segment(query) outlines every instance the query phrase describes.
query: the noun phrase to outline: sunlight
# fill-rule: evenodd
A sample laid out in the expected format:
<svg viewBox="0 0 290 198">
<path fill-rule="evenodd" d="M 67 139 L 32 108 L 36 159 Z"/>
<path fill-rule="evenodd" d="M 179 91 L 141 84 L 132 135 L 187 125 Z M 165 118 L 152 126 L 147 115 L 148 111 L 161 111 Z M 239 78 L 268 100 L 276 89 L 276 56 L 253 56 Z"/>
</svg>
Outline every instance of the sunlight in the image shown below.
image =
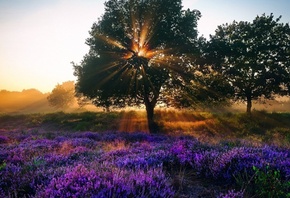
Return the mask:
<svg viewBox="0 0 290 198">
<path fill-rule="evenodd" d="M 123 66 L 119 68 L 113 72 L 104 79 L 102 79 L 104 80 L 100 82 L 100 85 L 105 84 L 107 82 L 122 70 L 126 65 L 122 65 Z M 120 65 L 120 64 L 115 63 L 111 65 L 111 67 L 115 67 Z M 110 68 L 105 68 L 108 69 Z"/>
<path fill-rule="evenodd" d="M 159 91 L 153 81 L 153 79 L 148 76 L 148 68 L 151 68 L 150 71 L 155 70 L 162 70 L 164 69 L 183 74 L 185 71 L 181 64 L 188 63 L 188 67 L 191 67 L 188 55 L 183 54 L 173 55 L 175 51 L 180 51 L 174 47 L 168 47 L 163 43 L 154 42 L 157 36 L 156 34 L 156 27 L 158 24 L 158 17 L 153 17 L 157 13 L 146 12 L 142 17 L 138 11 L 132 6 L 129 17 L 125 15 L 120 14 L 120 20 L 123 26 L 124 34 L 125 38 L 119 38 L 111 35 L 107 36 L 100 32 L 95 34 L 95 38 L 108 45 L 98 55 L 104 54 L 109 56 L 107 57 L 112 57 L 112 63 L 101 65 L 101 69 L 97 72 L 111 71 L 105 76 L 99 84 L 102 85 L 117 77 L 120 81 L 111 82 L 111 86 L 121 83 L 128 88 L 127 93 L 134 93 L 137 98 L 140 94 L 140 88 L 145 85 L 148 85 L 149 97 L 150 97 Z M 130 129 L 131 127 L 124 127 Z"/>
<path fill-rule="evenodd" d="M 149 132 L 148 124 L 147 121 L 146 116 L 144 111 L 138 111 L 134 110 L 134 111 L 125 112 L 121 113 L 123 114 L 121 119 L 120 122 L 118 131 L 124 132 L 122 131 L 131 132 L 141 131 L 144 132 Z"/>
<path fill-rule="evenodd" d="M 215 141 L 219 141 L 217 137 L 209 138 L 219 134 L 219 131 L 222 127 L 222 131 L 227 132 L 227 128 L 219 125 L 216 119 L 210 113 L 198 112 L 187 111 L 183 110 L 178 110 L 173 108 L 168 110 L 161 109 L 157 110 L 155 115 L 163 131 L 169 134 L 186 134 L 190 136 L 195 137 L 203 141 L 214 143 Z M 134 109 L 132 110 L 124 111 L 119 122 L 118 132 L 123 132 L 137 132 L 135 131 L 149 132 L 148 124 L 146 118 L 146 112 L 143 110 Z M 207 140 L 202 138 L 207 137 Z"/>
<path fill-rule="evenodd" d="M 152 22 L 152 16 L 145 16 L 144 22 L 141 25 L 137 16 L 136 17 L 137 13 L 131 10 L 131 21 L 130 28 L 126 32 L 127 37 L 131 39 L 131 45 L 123 44 L 119 41 L 113 38 L 99 34 L 95 34 L 96 37 L 102 40 L 111 46 L 116 47 L 120 49 L 125 50 L 121 56 L 123 60 L 129 60 L 133 59 L 138 60 L 138 57 L 148 59 L 153 61 L 158 59 L 157 63 L 163 62 L 164 58 L 164 53 L 169 50 L 159 49 L 150 49 L 150 41 L 153 35 L 154 35 L 154 31 L 155 23 Z M 111 52 L 117 54 L 119 52 Z M 112 67 L 119 65 L 112 65 Z M 110 53 L 109 51 L 104 53 Z"/>
<path fill-rule="evenodd" d="M 145 20 L 145 24 L 142 27 L 140 34 L 139 41 L 140 47 L 146 46 L 148 43 L 151 37 L 150 38 L 148 34 L 150 25 L 148 23 L 149 20 Z"/>
<path fill-rule="evenodd" d="M 109 37 L 110 36 L 99 35 L 101 34 L 95 34 L 95 36 L 101 39 L 111 45 L 117 47 L 121 49 L 128 49 L 124 46 L 118 41 L 114 39 Z"/>
<path fill-rule="evenodd" d="M 70 142 L 66 141 L 65 141 L 61 144 L 61 148 L 60 146 L 59 150 L 57 150 L 57 154 L 61 154 L 66 156 L 72 153 L 73 151 L 73 147 Z"/>
<path fill-rule="evenodd" d="M 116 140 L 112 142 L 106 142 L 106 143 L 102 145 L 102 149 L 106 152 L 118 151 L 123 150 L 127 148 L 126 146 L 126 142 L 123 140 Z"/>
<path fill-rule="evenodd" d="M 156 55 L 162 52 L 161 50 L 155 50 L 153 51 L 149 50 L 148 45 L 144 46 L 144 45 L 148 40 L 146 37 L 148 33 L 146 28 L 142 28 L 142 32 L 138 33 L 137 31 L 133 31 L 134 33 L 134 38 L 131 39 L 132 45 L 130 49 L 126 47 L 119 42 L 109 37 L 97 36 L 109 44 L 116 47 L 120 49 L 124 49 L 128 52 L 123 53 L 121 56 L 122 59 L 129 62 L 116 61 L 106 66 L 102 71 L 108 70 L 115 67 L 119 67 L 104 79 L 101 84 L 105 83 L 115 76 L 121 73 L 121 77 L 131 76 L 129 84 L 136 84 L 135 88 L 137 88 L 140 80 L 146 76 L 146 72 L 143 67 L 145 66 L 143 62 L 148 60 L 148 65 L 150 60 L 155 56 L 155 59 L 159 58 Z M 134 131 L 136 127 L 130 126 L 124 124 L 120 128 L 127 131 Z M 148 130 L 148 126 L 144 126 L 142 124 L 140 129 L 144 130 Z M 130 86 L 128 86 L 128 91 L 133 88 Z M 138 41 L 139 43 L 135 42 Z M 135 122 L 138 123 L 138 121 Z M 132 90 L 135 91 L 137 90 Z"/>
<path fill-rule="evenodd" d="M 147 51 L 145 48 L 141 48 L 138 52 L 137 55 L 140 57 L 146 57 Z"/>
</svg>

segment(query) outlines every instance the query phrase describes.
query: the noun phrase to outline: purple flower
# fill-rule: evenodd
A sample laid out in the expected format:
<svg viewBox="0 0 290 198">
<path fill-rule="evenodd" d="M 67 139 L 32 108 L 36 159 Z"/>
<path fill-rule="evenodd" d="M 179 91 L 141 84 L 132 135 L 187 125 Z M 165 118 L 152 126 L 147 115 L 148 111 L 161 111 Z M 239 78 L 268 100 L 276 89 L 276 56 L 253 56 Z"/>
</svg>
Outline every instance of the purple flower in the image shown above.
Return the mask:
<svg viewBox="0 0 290 198">
<path fill-rule="evenodd" d="M 144 170 L 138 169 L 138 170 L 110 169 L 103 168 L 101 171 L 97 172 L 93 170 L 88 170 L 84 165 L 80 164 L 72 169 L 68 168 L 66 173 L 62 176 L 52 179 L 48 186 L 38 190 L 36 197 L 112 197 L 113 195 L 117 197 L 173 197 L 174 193 L 170 185 L 170 180 L 165 175 L 161 169 L 152 169 Z"/>
<path fill-rule="evenodd" d="M 0 136 L 0 144 L 8 143 L 9 142 L 9 138 L 5 136 L 1 135 Z"/>
<path fill-rule="evenodd" d="M 244 192 L 242 191 L 238 191 L 230 190 L 226 193 L 224 193 L 220 194 L 219 198 L 243 198 L 244 196 Z"/>
</svg>

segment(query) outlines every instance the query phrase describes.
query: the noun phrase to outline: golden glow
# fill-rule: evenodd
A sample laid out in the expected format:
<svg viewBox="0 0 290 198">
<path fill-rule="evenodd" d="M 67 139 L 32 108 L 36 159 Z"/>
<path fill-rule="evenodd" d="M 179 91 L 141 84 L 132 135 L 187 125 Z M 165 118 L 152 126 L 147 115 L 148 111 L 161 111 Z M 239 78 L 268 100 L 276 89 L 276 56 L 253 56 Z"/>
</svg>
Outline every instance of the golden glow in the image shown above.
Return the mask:
<svg viewBox="0 0 290 198">
<path fill-rule="evenodd" d="M 121 43 L 116 40 L 113 40 L 115 39 L 108 37 L 110 36 L 106 36 L 97 34 L 95 36 L 101 39 L 111 45 L 117 47 L 121 49 L 127 49 L 126 47 L 121 44 Z"/>
<path fill-rule="evenodd" d="M 147 53 L 147 50 L 145 48 L 141 48 L 138 52 L 138 56 L 142 57 L 146 57 Z"/>
<path fill-rule="evenodd" d="M 171 52 L 175 49 L 167 49 L 162 46 L 152 49 L 150 46 L 150 41 L 154 34 L 155 25 L 156 23 L 151 20 L 155 17 L 149 16 L 145 16 L 144 22 L 140 23 L 140 22 L 133 12 L 131 12 L 131 22 L 130 26 L 126 31 L 127 36 L 131 39 L 131 45 L 127 46 L 114 39 L 107 36 L 97 36 L 109 44 L 125 51 L 121 53 L 121 58 L 125 60 L 129 60 L 138 57 L 146 58 L 148 61 L 148 66 L 156 64 L 160 66 L 166 67 L 174 71 L 178 71 L 182 68 L 178 65 L 180 62 L 180 57 L 174 57 Z M 133 67 L 137 69 L 139 68 L 141 73 L 134 72 L 125 70 L 122 75 L 130 74 L 131 78 L 130 83 L 135 82 L 137 85 L 139 80 L 143 78 L 154 88 L 150 80 L 146 78 L 147 74 L 143 67 L 146 65 L 137 65 Z M 119 73 L 120 69 L 119 69 L 107 77 L 105 81 Z M 115 64 L 110 65 L 110 69 L 111 68 L 119 65 L 115 61 Z M 129 64 L 124 64 L 121 68 L 128 66 L 133 66 Z M 174 64 L 165 64 L 169 62 Z"/>
<path fill-rule="evenodd" d="M 124 112 L 119 124 L 119 129 L 117 130 L 122 132 L 124 131 L 129 132 L 133 132 L 140 131 L 149 132 L 146 116 L 145 112 L 143 111 L 131 111 L 127 112 Z"/>
<path fill-rule="evenodd" d="M 146 67 L 165 68 L 175 71 L 179 71 L 183 68 L 179 66 L 183 57 L 177 57 L 172 55 L 173 48 L 166 48 L 166 46 L 162 44 L 158 46 L 150 46 L 150 42 L 155 34 L 155 27 L 158 23 L 156 22 L 157 18 L 153 16 L 145 16 L 140 20 L 139 14 L 132 10 L 129 24 L 127 24 L 126 17 L 120 17 L 120 21 L 123 22 L 126 27 L 125 33 L 130 43 L 123 43 L 112 37 L 101 34 L 96 34 L 95 37 L 111 46 L 111 52 L 109 47 L 108 50 L 101 53 L 107 53 L 112 56 L 116 57 L 115 61 L 107 65 L 103 65 L 103 69 L 100 72 L 115 68 L 110 74 L 106 76 L 100 84 L 107 83 L 112 78 L 118 75 L 121 79 L 120 82 L 128 83 L 128 92 L 132 91 L 138 93 L 138 90 L 131 90 L 140 88 L 140 84 L 145 83 L 150 86 L 150 90 L 153 92 L 157 92 L 155 85 L 153 84 L 148 76 Z M 130 130 L 134 124 L 123 123 L 120 128 L 123 129 Z"/>
<path fill-rule="evenodd" d="M 119 68 L 113 72 L 109 75 L 101 82 L 100 83 L 99 85 L 103 84 L 107 82 L 109 80 L 114 76 L 120 72 L 125 66 L 126 68 L 126 65 L 121 65 L 123 66 Z M 120 64 L 117 63 L 119 62 L 115 62 L 110 66 L 113 67 L 120 65 Z M 104 69 L 103 71 L 105 71 Z"/>
<path fill-rule="evenodd" d="M 98 1 L 26 1 L 22 3 L 19 1 L 0 1 L 1 31 L 0 44 L 1 42 L 0 52 L 1 56 L 0 61 L 0 90 L 3 89 L 14 91 L 21 91 L 25 89 L 35 88 L 44 93 L 51 92 L 57 83 L 61 83 L 70 80 L 76 80 L 72 70 L 71 61 L 78 63 L 82 61 L 84 54 L 88 53 L 88 46 L 83 43 L 88 37 L 88 31 L 94 21 L 101 16 L 104 11 L 104 5 Z"/>
<path fill-rule="evenodd" d="M 106 152 L 115 151 L 122 150 L 127 148 L 126 143 L 124 140 L 116 140 L 113 142 L 107 142 L 103 144 L 102 145 L 102 149 Z"/>
<path fill-rule="evenodd" d="M 62 143 L 60 148 L 57 152 L 57 154 L 61 154 L 67 156 L 72 153 L 73 153 L 73 151 L 74 147 L 72 146 L 70 142 L 66 141 Z"/>
<path fill-rule="evenodd" d="M 182 131 L 198 138 L 203 136 L 205 131 L 210 131 L 214 133 L 217 130 L 213 127 L 217 125 L 215 118 L 209 113 L 204 114 L 190 111 L 184 111 L 172 109 L 168 110 L 157 110 L 155 115 L 161 119 L 157 120 L 164 124 L 162 124 L 164 131 L 168 133 L 173 133 L 178 131 L 179 133 Z M 139 110 L 135 110 L 133 111 L 127 111 L 122 113 L 122 117 L 119 123 L 118 131 L 123 132 L 123 131 L 130 132 L 134 132 L 138 131 L 149 132 L 146 116 L 146 112 Z"/>
<path fill-rule="evenodd" d="M 126 50 L 126 52 L 122 54 L 122 58 L 126 60 L 137 56 L 139 57 L 143 57 L 148 59 L 152 59 L 153 57 L 158 58 L 162 57 L 161 56 L 157 57 L 157 55 L 163 52 L 164 52 L 164 50 L 156 49 L 150 49 L 150 41 L 153 35 L 154 35 L 154 31 L 155 23 L 151 22 L 154 17 L 150 16 L 145 16 L 144 22 L 140 23 L 139 16 L 137 18 L 136 14 L 138 14 L 132 10 L 131 13 L 131 22 L 130 27 L 126 30 L 126 34 L 130 39 L 131 37 L 131 42 L 130 46 L 125 45 L 121 43 L 115 39 L 108 36 L 100 35 L 94 35 L 97 37 L 101 39 L 112 46 L 116 47 L 120 49 Z M 122 16 L 120 20 L 123 20 Z"/>
<path fill-rule="evenodd" d="M 132 58 L 134 54 L 131 52 L 126 53 L 123 57 L 123 59 L 128 59 Z"/>
</svg>

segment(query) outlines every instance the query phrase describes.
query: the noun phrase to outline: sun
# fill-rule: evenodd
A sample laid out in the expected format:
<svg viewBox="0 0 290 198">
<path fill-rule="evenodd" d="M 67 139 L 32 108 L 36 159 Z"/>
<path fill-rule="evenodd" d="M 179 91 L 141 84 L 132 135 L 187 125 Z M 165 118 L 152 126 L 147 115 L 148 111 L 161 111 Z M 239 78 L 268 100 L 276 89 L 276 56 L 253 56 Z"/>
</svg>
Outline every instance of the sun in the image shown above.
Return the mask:
<svg viewBox="0 0 290 198">
<path fill-rule="evenodd" d="M 153 54 L 152 52 L 153 52 L 150 48 L 148 43 L 145 44 L 144 41 L 146 40 L 146 34 L 145 34 L 141 32 L 140 35 L 134 35 L 138 37 L 137 38 L 133 38 L 131 42 L 132 42 L 132 44 L 128 49 L 127 47 L 128 52 L 124 58 L 124 59 L 128 59 L 137 57 L 151 59 Z M 143 38 L 144 36 L 145 38 Z"/>
<path fill-rule="evenodd" d="M 147 50 L 145 48 L 141 48 L 138 52 L 137 55 L 140 57 L 146 57 L 147 53 Z"/>
<path fill-rule="evenodd" d="M 152 40 L 156 37 L 155 33 L 156 23 L 152 20 L 153 16 L 145 16 L 141 23 L 138 19 L 139 19 L 139 15 L 136 13 L 131 13 L 132 20 L 128 24 L 124 23 L 124 26 L 128 25 L 124 32 L 126 37 L 127 42 L 122 42 L 122 40 L 117 39 L 108 35 L 100 34 L 96 33 L 94 36 L 113 47 L 113 52 L 107 51 L 104 53 L 114 53 L 115 56 L 119 58 L 115 63 L 111 65 L 107 69 L 120 66 L 117 72 L 111 74 L 110 77 L 124 69 L 124 75 L 128 72 L 130 72 L 130 69 L 144 71 L 141 75 L 145 75 L 146 70 L 145 72 L 144 68 L 148 68 L 156 65 L 159 68 L 163 67 L 167 67 L 167 69 L 177 69 L 172 67 L 173 64 L 166 64 L 170 61 L 172 62 L 180 60 L 180 57 L 176 57 L 172 55 L 173 48 L 166 48 L 166 46 L 162 44 L 156 45 L 157 44 L 152 45 L 151 43 L 156 43 Z"/>
</svg>

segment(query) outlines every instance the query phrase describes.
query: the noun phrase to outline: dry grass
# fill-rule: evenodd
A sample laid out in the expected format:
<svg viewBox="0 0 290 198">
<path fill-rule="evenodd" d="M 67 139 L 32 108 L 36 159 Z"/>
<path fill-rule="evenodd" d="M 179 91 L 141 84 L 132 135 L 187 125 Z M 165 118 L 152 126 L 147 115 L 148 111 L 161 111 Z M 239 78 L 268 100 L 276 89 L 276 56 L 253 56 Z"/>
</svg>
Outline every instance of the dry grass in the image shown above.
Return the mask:
<svg viewBox="0 0 290 198">
<path fill-rule="evenodd" d="M 222 113 L 216 114 L 209 112 L 202 112 L 185 110 L 181 111 L 173 110 L 156 110 L 155 119 L 159 125 L 161 133 L 173 135 L 190 135 L 195 137 L 202 141 L 214 143 L 223 140 L 244 139 L 258 143 L 264 142 L 269 143 L 280 144 L 284 146 L 290 147 L 290 113 L 269 113 L 262 111 L 254 111 L 251 116 L 244 113 Z M 65 113 L 61 112 L 49 114 L 6 115 L 0 115 L 0 128 L 1 134 L 11 131 L 25 131 L 33 129 L 40 129 L 46 131 L 53 131 L 72 133 L 76 131 L 109 131 L 132 132 L 140 131 L 148 133 L 148 129 L 145 111 L 120 111 L 118 112 L 95 112 L 73 113 Z"/>
</svg>

